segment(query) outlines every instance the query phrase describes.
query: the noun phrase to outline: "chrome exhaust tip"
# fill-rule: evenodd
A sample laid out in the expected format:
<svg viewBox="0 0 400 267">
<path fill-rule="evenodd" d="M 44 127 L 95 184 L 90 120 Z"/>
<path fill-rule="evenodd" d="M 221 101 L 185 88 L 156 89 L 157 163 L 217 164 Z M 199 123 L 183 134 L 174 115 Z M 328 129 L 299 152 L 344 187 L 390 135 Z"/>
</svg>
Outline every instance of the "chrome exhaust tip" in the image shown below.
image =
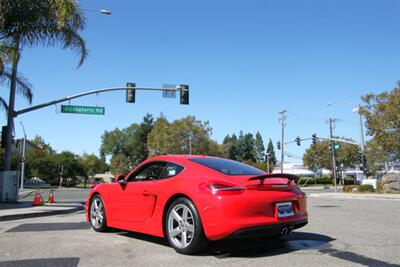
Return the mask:
<svg viewBox="0 0 400 267">
<path fill-rule="evenodd" d="M 280 235 L 283 236 L 284 236 L 288 234 L 289 230 L 287 227 L 283 227 L 280 232 Z"/>
</svg>

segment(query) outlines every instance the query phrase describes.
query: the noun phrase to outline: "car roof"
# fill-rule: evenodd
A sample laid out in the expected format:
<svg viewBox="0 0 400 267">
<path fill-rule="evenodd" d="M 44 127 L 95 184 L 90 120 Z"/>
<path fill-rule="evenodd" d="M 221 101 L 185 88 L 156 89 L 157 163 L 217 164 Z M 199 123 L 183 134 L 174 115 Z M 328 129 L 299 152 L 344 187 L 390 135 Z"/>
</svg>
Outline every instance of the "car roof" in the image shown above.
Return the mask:
<svg viewBox="0 0 400 267">
<path fill-rule="evenodd" d="M 157 156 L 147 159 L 146 162 L 157 161 L 169 161 L 184 164 L 182 163 L 187 163 L 188 160 L 196 158 L 216 158 L 204 155 L 183 155 L 177 154 L 179 155 L 165 155 Z"/>
</svg>

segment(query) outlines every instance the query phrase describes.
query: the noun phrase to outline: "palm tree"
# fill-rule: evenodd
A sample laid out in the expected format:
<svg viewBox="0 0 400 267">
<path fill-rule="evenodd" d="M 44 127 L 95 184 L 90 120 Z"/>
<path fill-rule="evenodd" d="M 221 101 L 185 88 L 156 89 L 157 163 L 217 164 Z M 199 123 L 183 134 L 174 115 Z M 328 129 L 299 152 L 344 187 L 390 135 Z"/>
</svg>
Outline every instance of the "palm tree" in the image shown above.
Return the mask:
<svg viewBox="0 0 400 267">
<path fill-rule="evenodd" d="M 30 88 L 29 86 L 20 86 L 23 84 L 27 85 L 25 80 L 18 79 L 18 65 L 23 48 L 28 47 L 34 47 L 39 45 L 50 46 L 61 44 L 65 50 L 67 48 L 74 50 L 80 57 L 78 67 L 83 63 L 87 56 L 87 51 L 85 42 L 78 32 L 84 29 L 85 25 L 85 19 L 76 1 L 72 0 L 0 0 L 0 41 L 10 46 L 12 57 L 10 61 L 10 72 L 6 73 L 6 68 L 3 67 L 3 76 L 8 77 L 10 86 L 10 99 L 8 105 L 8 113 L 6 141 L 6 149 L 4 167 L 5 171 L 10 170 L 11 164 L 11 137 L 14 114 L 14 109 L 15 95 L 17 87 L 22 89 L 21 91 L 26 97 L 33 94 L 26 94 Z M 5 66 L 3 60 L 1 65 Z"/>
<path fill-rule="evenodd" d="M 10 68 L 9 63 L 13 61 L 14 56 L 12 47 L 5 43 L 0 43 L 0 84 L 6 85 L 10 86 L 11 77 L 12 77 Z M 21 94 L 28 102 L 30 105 L 32 102 L 33 95 L 32 92 L 32 87 L 29 82 L 22 74 L 18 73 L 16 77 L 16 88 L 17 93 Z M 6 101 L 0 96 L 0 108 L 8 112 L 8 105 Z"/>
</svg>

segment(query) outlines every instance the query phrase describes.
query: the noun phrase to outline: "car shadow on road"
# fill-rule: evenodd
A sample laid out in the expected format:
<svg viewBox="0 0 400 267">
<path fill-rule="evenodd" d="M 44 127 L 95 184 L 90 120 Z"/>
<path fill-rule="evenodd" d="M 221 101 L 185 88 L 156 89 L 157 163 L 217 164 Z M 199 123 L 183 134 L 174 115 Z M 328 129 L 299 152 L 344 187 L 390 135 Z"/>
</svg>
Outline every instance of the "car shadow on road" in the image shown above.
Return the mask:
<svg viewBox="0 0 400 267">
<path fill-rule="evenodd" d="M 226 258 L 236 257 L 247 258 L 264 257 L 284 254 L 299 250 L 312 249 L 327 248 L 331 248 L 330 242 L 336 240 L 328 236 L 319 234 L 302 232 L 294 232 L 286 237 L 278 238 L 265 237 L 246 239 L 224 240 L 211 243 L 209 247 L 202 255 L 212 255 L 219 259 Z"/>
<path fill-rule="evenodd" d="M 305 249 L 328 249 L 331 247 L 329 242 L 336 240 L 328 236 L 319 234 L 302 232 L 293 232 L 293 233 L 283 238 L 273 238 L 269 237 L 225 240 L 210 242 L 207 249 L 196 255 L 199 256 L 213 256 L 217 258 L 240 257 L 263 257 L 289 253 L 293 251 Z M 160 245 L 169 247 L 169 243 L 165 239 L 135 232 L 128 232 L 116 230 L 110 230 L 120 235 L 145 241 L 154 243 Z"/>
</svg>

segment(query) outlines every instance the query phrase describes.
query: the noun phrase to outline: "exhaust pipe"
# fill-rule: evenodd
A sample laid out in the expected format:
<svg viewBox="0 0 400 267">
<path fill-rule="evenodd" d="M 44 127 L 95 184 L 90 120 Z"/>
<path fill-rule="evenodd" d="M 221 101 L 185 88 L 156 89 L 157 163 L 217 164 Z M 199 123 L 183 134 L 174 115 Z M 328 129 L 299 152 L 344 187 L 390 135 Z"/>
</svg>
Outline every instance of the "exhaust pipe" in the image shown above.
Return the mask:
<svg viewBox="0 0 400 267">
<path fill-rule="evenodd" d="M 283 236 L 290 234 L 293 229 L 293 227 L 291 226 L 286 227 L 286 226 L 282 228 L 280 232 L 280 235 Z"/>
<path fill-rule="evenodd" d="M 287 227 L 283 227 L 280 232 L 280 235 L 283 236 L 287 235 L 288 233 L 288 228 Z"/>
</svg>

